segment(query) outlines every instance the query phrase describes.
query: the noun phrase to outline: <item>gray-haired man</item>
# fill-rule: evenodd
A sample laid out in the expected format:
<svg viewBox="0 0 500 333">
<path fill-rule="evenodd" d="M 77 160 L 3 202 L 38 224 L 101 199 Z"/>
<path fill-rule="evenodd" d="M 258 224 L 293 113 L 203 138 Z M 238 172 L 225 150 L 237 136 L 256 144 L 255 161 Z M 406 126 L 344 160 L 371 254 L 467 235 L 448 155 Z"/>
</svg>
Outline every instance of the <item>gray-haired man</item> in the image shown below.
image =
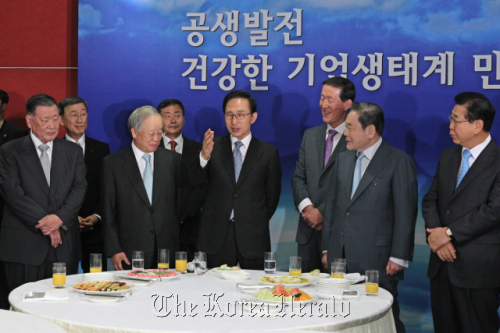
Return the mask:
<svg viewBox="0 0 500 333">
<path fill-rule="evenodd" d="M 168 248 L 172 257 L 179 247 L 179 232 L 175 208 L 179 169 L 181 155 L 165 149 L 156 150 L 162 138 L 162 119 L 155 108 L 151 106 L 144 106 L 135 110 L 128 119 L 128 125 L 133 137 L 133 142 L 130 146 L 110 155 L 103 160 L 101 201 L 103 217 L 104 244 L 106 254 L 111 257 L 115 270 L 130 269 L 130 262 L 132 251 L 139 250 L 144 251 L 145 257 L 145 268 L 151 268 L 156 265 L 157 248 Z"/>
</svg>

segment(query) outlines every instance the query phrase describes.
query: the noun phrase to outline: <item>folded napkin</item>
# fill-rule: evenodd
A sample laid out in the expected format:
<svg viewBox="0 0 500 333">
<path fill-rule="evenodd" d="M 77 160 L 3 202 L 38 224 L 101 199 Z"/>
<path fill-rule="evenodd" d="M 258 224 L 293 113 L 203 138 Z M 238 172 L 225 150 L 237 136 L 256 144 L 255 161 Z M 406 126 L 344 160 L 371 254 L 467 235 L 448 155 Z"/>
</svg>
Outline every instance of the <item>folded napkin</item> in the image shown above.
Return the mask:
<svg viewBox="0 0 500 333">
<path fill-rule="evenodd" d="M 261 289 L 268 288 L 269 288 L 269 286 L 261 285 L 251 285 L 239 283 L 237 283 L 236 286 L 238 290 L 246 292 L 256 292 Z"/>
<path fill-rule="evenodd" d="M 325 291 L 318 290 L 317 295 L 320 298 L 327 299 L 334 298 L 337 300 L 353 300 L 360 299 L 359 291 L 358 293 L 357 291 L 356 295 L 348 295 L 349 291 L 345 290 L 346 291 L 339 289 L 334 289 Z"/>
<path fill-rule="evenodd" d="M 365 276 L 360 274 L 361 273 L 350 273 L 344 275 L 344 278 L 349 279 L 351 284 L 355 284 L 360 282 L 365 281 Z"/>
<path fill-rule="evenodd" d="M 69 291 L 67 288 L 55 289 L 56 288 L 51 288 L 44 291 L 29 292 L 24 295 L 23 300 L 26 301 L 65 301 L 70 300 Z"/>
</svg>

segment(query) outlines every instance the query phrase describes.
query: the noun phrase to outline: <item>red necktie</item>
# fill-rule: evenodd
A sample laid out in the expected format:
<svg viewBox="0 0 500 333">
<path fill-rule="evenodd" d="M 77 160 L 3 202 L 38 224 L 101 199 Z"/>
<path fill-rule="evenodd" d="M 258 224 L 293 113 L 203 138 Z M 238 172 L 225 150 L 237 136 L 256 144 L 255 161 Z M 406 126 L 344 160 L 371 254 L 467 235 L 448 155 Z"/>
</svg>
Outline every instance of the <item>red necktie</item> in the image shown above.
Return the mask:
<svg viewBox="0 0 500 333">
<path fill-rule="evenodd" d="M 173 140 L 171 141 L 170 142 L 171 150 L 175 152 L 177 150 L 175 150 L 177 143 Z"/>
</svg>

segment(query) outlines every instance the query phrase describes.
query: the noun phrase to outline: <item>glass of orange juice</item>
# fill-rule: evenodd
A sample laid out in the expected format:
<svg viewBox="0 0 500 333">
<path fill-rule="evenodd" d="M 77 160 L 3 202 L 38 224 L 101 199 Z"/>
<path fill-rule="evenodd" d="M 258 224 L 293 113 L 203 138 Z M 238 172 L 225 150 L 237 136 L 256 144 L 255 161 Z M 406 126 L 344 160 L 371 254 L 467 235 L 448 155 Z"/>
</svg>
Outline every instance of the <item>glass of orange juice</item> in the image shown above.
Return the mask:
<svg viewBox="0 0 500 333">
<path fill-rule="evenodd" d="M 90 255 L 90 273 L 98 273 L 102 272 L 102 254 L 98 253 L 93 253 L 91 254 Z"/>
<path fill-rule="evenodd" d="M 337 258 L 339 259 L 334 259 L 334 260 L 331 265 L 331 277 L 334 278 L 344 278 L 344 276 L 346 272 L 346 259 L 342 258 Z"/>
<path fill-rule="evenodd" d="M 297 256 L 292 256 L 291 258 L 290 256 L 289 269 L 289 275 L 292 276 L 301 276 L 302 270 L 302 258 Z"/>
<path fill-rule="evenodd" d="M 158 249 L 158 269 L 169 269 L 169 249 Z"/>
<path fill-rule="evenodd" d="M 180 252 L 176 252 L 176 256 L 175 269 L 180 272 L 185 273 L 187 272 L 187 252 L 181 251 Z"/>
<path fill-rule="evenodd" d="M 66 283 L 66 264 L 62 262 L 55 262 L 57 263 L 53 263 L 53 284 L 54 288 L 64 288 Z"/>
<path fill-rule="evenodd" d="M 379 274 L 378 270 L 367 270 L 365 271 L 366 281 L 365 285 L 366 295 L 371 296 L 376 296 L 378 295 L 379 285 Z"/>
</svg>

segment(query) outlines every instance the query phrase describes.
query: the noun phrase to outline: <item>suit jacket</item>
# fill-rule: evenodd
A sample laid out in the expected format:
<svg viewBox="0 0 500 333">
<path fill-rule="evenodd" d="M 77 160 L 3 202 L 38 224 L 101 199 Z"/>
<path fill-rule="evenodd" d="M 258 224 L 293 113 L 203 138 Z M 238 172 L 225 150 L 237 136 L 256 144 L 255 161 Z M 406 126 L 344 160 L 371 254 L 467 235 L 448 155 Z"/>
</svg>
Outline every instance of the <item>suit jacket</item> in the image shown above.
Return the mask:
<svg viewBox="0 0 500 333">
<path fill-rule="evenodd" d="M 292 180 L 294 203 L 296 208 L 306 198 L 310 198 L 315 208 L 316 206 L 324 217 L 326 208 L 325 201 L 327 191 L 330 187 L 331 181 L 330 173 L 333 168 L 334 162 L 338 154 L 346 149 L 345 137 L 342 134 L 340 140 L 331 155 L 326 166 L 324 166 L 324 160 L 325 140 L 327 125 L 325 124 L 306 130 L 304 134 L 295 171 Z M 300 244 L 306 244 L 313 233 L 314 229 L 308 226 L 300 214 L 296 238 L 296 242 Z"/>
<path fill-rule="evenodd" d="M 8 142 L 26 135 L 29 133 L 27 131 L 21 128 L 14 125 L 8 123 L 4 120 L 2 127 L 0 127 L 0 146 Z M 2 196 L 0 196 L 0 227 L 1 225 L 1 218 L 3 214 L 4 201 Z"/>
<path fill-rule="evenodd" d="M 206 167 L 201 169 L 199 161 L 196 165 L 197 178 L 198 182 L 208 179 L 208 193 L 203 208 L 200 226 L 198 246 L 200 250 L 210 254 L 218 253 L 224 242 L 229 227 L 231 210 L 234 209 L 236 239 L 239 250 L 243 257 L 250 259 L 262 258 L 265 251 L 270 251 L 270 243 L 269 222 L 277 207 L 280 196 L 282 171 L 277 148 L 252 136 L 237 183 L 235 178 L 234 165 L 230 136 L 226 136 L 215 138 L 213 151 Z"/>
<path fill-rule="evenodd" d="M 94 214 L 102 215 L 99 208 L 100 202 L 100 176 L 103 158 L 110 154 L 110 149 L 108 144 L 91 138 L 85 134 L 85 152 L 84 159 L 87 170 L 86 177 L 87 183 L 88 185 L 83 204 L 78 215 L 84 218 Z M 102 243 L 102 223 L 100 222 L 96 223 L 91 230 L 83 230 L 81 235 L 82 243 L 86 244 L 91 243 Z"/>
<path fill-rule="evenodd" d="M 500 147 L 492 140 L 485 148 L 471 167 L 455 191 L 455 188 L 461 162 L 462 146 L 456 146 L 446 149 L 442 152 L 434 179 L 430 189 L 423 199 L 422 210 L 426 228 L 449 227 L 453 234 L 452 244 L 456 251 L 456 259 L 451 263 L 447 263 L 449 277 L 452 284 L 458 287 L 467 288 L 500 288 Z M 436 254 L 431 252 L 428 270 L 428 277 L 432 279 L 438 272 L 443 263 Z"/>
<path fill-rule="evenodd" d="M 154 154 L 153 189 L 152 205 L 149 201 L 137 163 L 131 145 L 104 158 L 101 176 L 101 209 L 103 221 L 104 249 L 107 256 L 111 256 L 124 251 L 130 261 L 133 250 L 141 250 L 145 252 L 145 267 L 150 268 L 157 265 L 153 261 L 155 240 L 158 248 L 166 248 L 170 250 L 171 263 L 179 246 L 179 231 L 176 213 L 176 198 L 179 181 L 180 155 L 165 149 L 157 149 Z"/>
<path fill-rule="evenodd" d="M 56 248 L 58 260 L 68 263 L 74 263 L 81 260 L 81 250 L 79 226 L 77 216 L 83 201 L 87 185 L 85 178 L 86 170 L 82 150 L 77 146 L 64 140 L 56 138 L 53 142 L 53 148 L 51 166 L 51 183 L 49 188 L 34 144 L 30 135 L 7 143 L 0 148 L 0 190 L 6 201 L 0 238 L 0 260 L 31 265 L 41 265 L 46 258 L 50 245 L 50 236 L 44 236 L 40 230 L 35 228 L 39 220 L 50 214 L 56 214 L 63 222 L 67 229 L 60 228 L 62 240 L 62 244 Z"/>
<path fill-rule="evenodd" d="M 334 168 L 334 180 L 328 200 L 329 204 L 323 228 L 323 249 L 328 251 L 328 261 L 330 265 L 334 258 L 341 258 L 344 249 L 348 272 L 358 272 L 363 274 L 366 269 L 375 269 L 379 271 L 379 283 L 403 279 L 403 271 L 392 276 L 386 275 L 386 266 L 390 257 L 411 261 L 413 256 L 415 226 L 417 214 L 418 192 L 415 166 L 410 156 L 402 151 L 392 147 L 383 140 L 366 170 L 352 198 L 350 198 L 357 151 L 346 151 L 338 155 Z"/>
</svg>

